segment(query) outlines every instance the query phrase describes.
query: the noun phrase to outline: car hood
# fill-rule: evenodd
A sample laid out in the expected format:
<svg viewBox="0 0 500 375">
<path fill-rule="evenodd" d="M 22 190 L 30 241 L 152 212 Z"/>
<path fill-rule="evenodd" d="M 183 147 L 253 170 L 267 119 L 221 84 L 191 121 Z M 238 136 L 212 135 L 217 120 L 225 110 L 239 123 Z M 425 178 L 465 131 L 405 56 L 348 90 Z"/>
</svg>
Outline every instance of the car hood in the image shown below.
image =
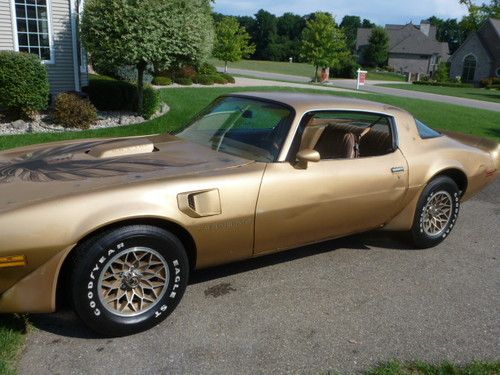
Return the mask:
<svg viewBox="0 0 500 375">
<path fill-rule="evenodd" d="M 215 151 L 203 146 L 169 135 L 111 139 L 97 139 L 60 142 L 14 149 L 0 153 L 0 212 L 13 209 L 44 200 L 82 193 L 104 188 L 167 178 L 203 173 L 241 166 L 253 162 L 248 160 Z"/>
</svg>

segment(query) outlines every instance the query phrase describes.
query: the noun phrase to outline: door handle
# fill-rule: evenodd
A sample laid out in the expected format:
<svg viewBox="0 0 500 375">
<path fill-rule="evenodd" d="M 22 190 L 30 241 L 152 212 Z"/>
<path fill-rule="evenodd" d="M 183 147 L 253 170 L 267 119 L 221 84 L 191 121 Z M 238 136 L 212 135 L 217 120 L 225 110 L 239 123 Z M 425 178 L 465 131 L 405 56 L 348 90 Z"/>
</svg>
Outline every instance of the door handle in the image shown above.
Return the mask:
<svg viewBox="0 0 500 375">
<path fill-rule="evenodd" d="M 400 166 L 398 167 L 392 167 L 391 170 L 392 173 L 397 173 L 404 172 L 404 167 Z"/>
</svg>

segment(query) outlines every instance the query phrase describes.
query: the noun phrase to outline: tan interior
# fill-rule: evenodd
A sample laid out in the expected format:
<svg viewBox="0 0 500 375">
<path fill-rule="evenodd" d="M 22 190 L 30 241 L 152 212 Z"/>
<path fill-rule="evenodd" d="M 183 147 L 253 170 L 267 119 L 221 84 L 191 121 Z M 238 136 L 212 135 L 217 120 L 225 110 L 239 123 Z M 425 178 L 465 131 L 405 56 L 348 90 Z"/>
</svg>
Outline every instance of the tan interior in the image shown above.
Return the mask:
<svg viewBox="0 0 500 375">
<path fill-rule="evenodd" d="M 300 149 L 310 148 L 319 152 L 322 159 L 352 158 L 356 157 L 356 142 L 359 142 L 359 151 L 357 157 L 362 157 L 382 155 L 392 151 L 392 139 L 390 133 L 373 129 L 361 137 L 361 134 L 365 128 L 351 124 L 353 120 L 335 119 L 311 119 L 305 128 L 303 135 Z"/>
</svg>

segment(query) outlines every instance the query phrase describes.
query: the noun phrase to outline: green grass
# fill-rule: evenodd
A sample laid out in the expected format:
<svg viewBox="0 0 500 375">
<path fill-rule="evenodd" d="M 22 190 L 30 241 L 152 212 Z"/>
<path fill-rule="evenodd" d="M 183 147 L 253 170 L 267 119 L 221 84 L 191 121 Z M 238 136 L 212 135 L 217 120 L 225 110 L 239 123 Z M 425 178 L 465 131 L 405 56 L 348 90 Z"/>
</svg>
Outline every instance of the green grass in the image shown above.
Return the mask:
<svg viewBox="0 0 500 375">
<path fill-rule="evenodd" d="M 0 315 L 0 375 L 13 375 L 16 373 L 15 368 L 15 363 L 23 344 L 27 327 L 27 322 L 25 318 L 14 315 Z"/>
<path fill-rule="evenodd" d="M 229 68 L 242 69 L 272 73 L 284 74 L 289 75 L 305 77 L 314 77 L 315 68 L 313 65 L 304 63 L 295 63 L 271 61 L 253 60 L 241 60 L 241 61 L 227 64 Z M 401 81 L 405 80 L 404 76 L 396 73 L 386 72 L 376 72 L 370 69 L 366 79 L 370 80 Z M 225 62 L 215 59 L 210 59 L 210 63 L 219 67 L 223 67 Z"/>
<path fill-rule="evenodd" d="M 406 109 L 434 128 L 461 132 L 500 140 L 500 125 L 497 112 L 414 99 L 368 93 L 361 94 L 346 92 L 333 92 L 293 88 L 255 87 L 243 88 L 208 87 L 210 88 L 187 88 L 165 89 L 161 90 L 161 97 L 171 107 L 171 111 L 162 117 L 136 125 L 78 132 L 29 134 L 6 136 L 0 136 L 0 150 L 24 145 L 69 139 L 99 137 L 117 137 L 161 133 L 174 130 L 183 124 L 219 95 L 237 91 L 279 91 L 308 92 L 360 98 L 385 103 Z"/>
<path fill-rule="evenodd" d="M 421 361 L 404 363 L 399 361 L 391 361 L 368 370 L 361 372 L 365 375 L 500 375 L 500 362 L 473 362 L 473 363 L 461 366 L 447 362 L 436 365 L 427 363 Z M 329 375 L 340 374 L 336 372 L 328 372 L 324 375 Z"/>
<path fill-rule="evenodd" d="M 417 84 L 410 85 L 384 84 L 380 85 L 380 86 L 400 89 L 430 93 L 465 98 L 500 103 L 500 90 L 490 90 L 483 88 L 453 87 L 430 86 L 424 85 L 415 85 Z"/>
</svg>

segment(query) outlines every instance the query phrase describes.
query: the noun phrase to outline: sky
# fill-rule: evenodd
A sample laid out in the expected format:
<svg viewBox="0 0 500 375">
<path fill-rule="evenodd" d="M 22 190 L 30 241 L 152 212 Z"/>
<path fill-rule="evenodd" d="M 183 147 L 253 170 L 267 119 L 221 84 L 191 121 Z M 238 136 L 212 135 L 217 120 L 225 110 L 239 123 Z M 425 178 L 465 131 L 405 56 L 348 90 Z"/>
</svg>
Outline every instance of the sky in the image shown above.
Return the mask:
<svg viewBox="0 0 500 375">
<path fill-rule="evenodd" d="M 390 23 L 395 24 L 405 24 L 411 22 L 419 24 L 421 20 L 426 19 L 433 15 L 443 18 L 460 18 L 466 14 L 466 8 L 456 0 L 215 0 L 214 11 L 229 15 L 253 15 L 261 8 L 279 16 L 285 12 L 291 12 L 302 15 L 321 10 L 334 14 L 339 23 L 344 15 L 357 15 L 362 18 L 366 18 L 377 24 L 382 25 Z"/>
</svg>

